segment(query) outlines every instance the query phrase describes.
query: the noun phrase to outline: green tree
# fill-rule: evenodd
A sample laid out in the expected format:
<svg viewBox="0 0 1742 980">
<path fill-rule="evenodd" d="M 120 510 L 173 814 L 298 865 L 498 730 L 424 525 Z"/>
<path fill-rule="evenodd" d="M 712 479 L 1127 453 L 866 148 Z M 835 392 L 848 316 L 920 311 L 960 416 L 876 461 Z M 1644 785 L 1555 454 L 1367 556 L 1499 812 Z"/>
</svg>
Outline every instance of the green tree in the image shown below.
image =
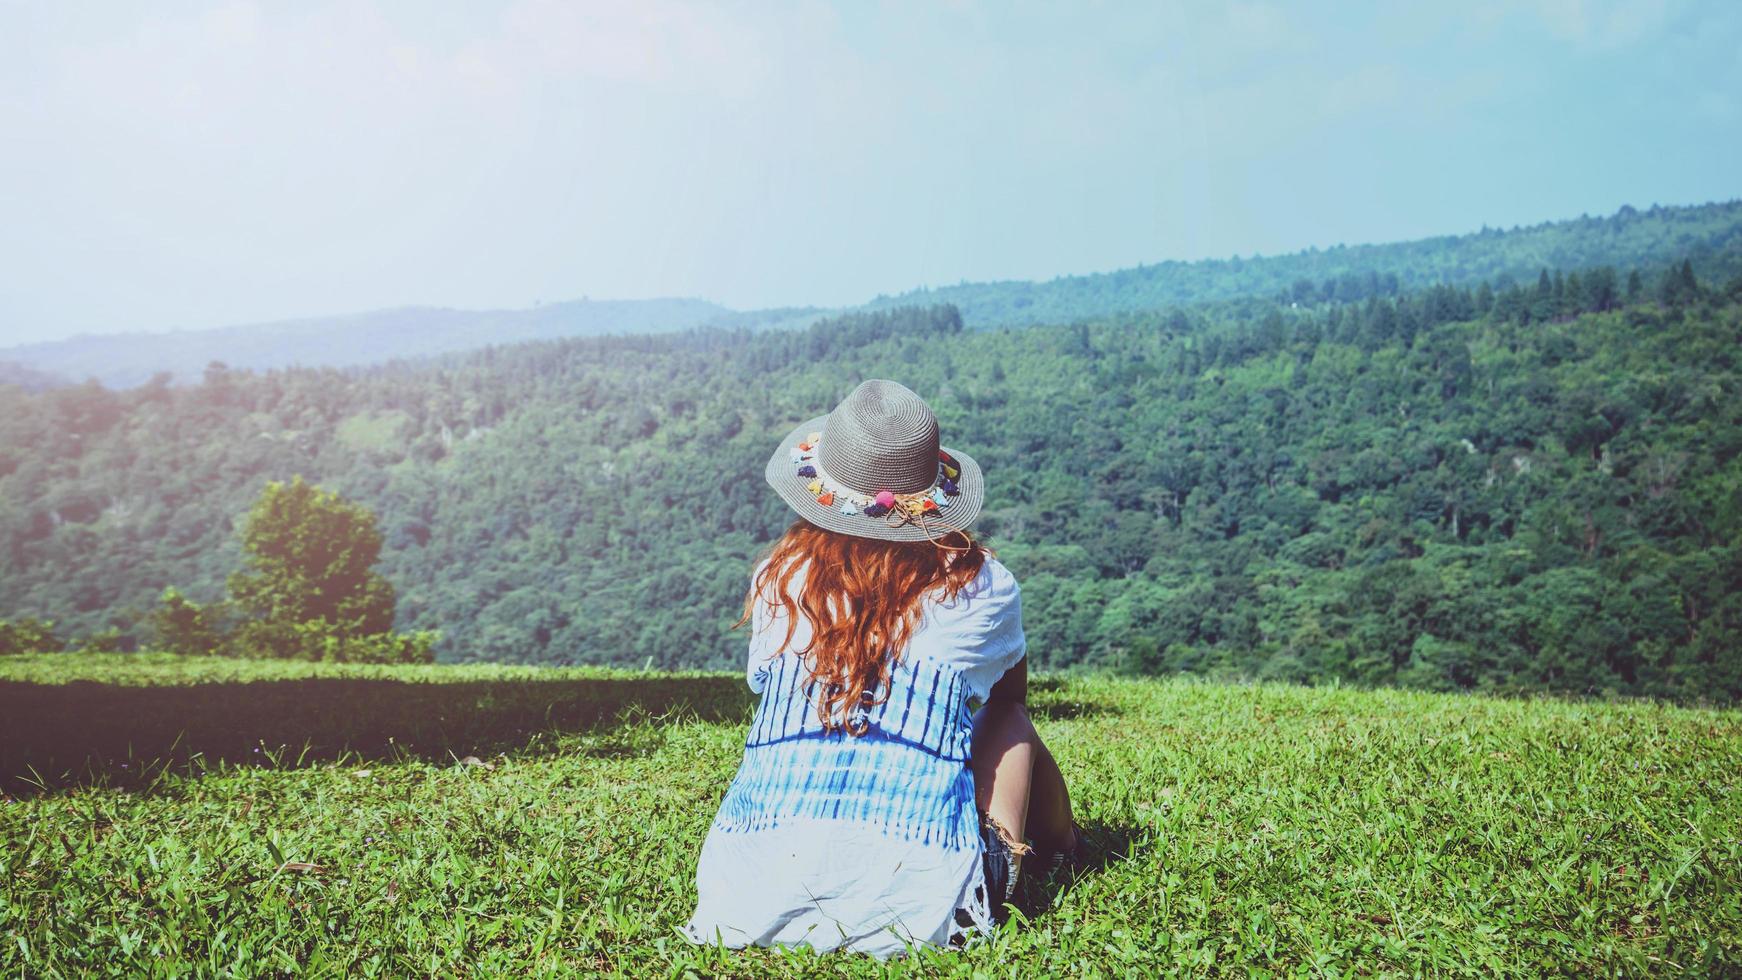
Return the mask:
<svg viewBox="0 0 1742 980">
<path fill-rule="evenodd" d="M 1614 267 L 1603 266 L 1589 272 L 1584 280 L 1583 294 L 1579 301 L 1585 311 L 1602 312 L 1616 308 L 1620 303 L 1618 278 Z"/>
<path fill-rule="evenodd" d="M 53 631 L 53 622 L 27 617 L 9 620 L 0 619 L 0 655 L 40 652 L 57 652 L 63 649 L 62 642 Z"/>
<path fill-rule="evenodd" d="M 1543 322 L 1553 319 L 1558 310 L 1558 302 L 1554 279 L 1550 277 L 1546 268 L 1540 272 L 1538 282 L 1529 309 L 1531 322 Z"/>
<path fill-rule="evenodd" d="M 189 600 L 172 586 L 163 592 L 160 605 L 150 612 L 147 624 L 155 648 L 178 653 L 209 654 L 217 651 L 222 640 L 210 610 Z"/>
<path fill-rule="evenodd" d="M 251 570 L 230 575 L 229 589 L 238 606 L 253 618 L 238 631 L 241 647 L 258 656 L 322 657 L 326 637 L 340 641 L 389 633 L 394 617 L 395 593 L 389 582 L 371 570 L 379 556 L 382 541 L 372 512 L 333 493 L 304 482 L 299 475 L 289 483 L 269 482 L 250 511 L 242 534 L 243 548 Z"/>
<path fill-rule="evenodd" d="M 119 627 L 111 626 L 87 635 L 80 644 L 77 653 L 118 653 L 128 649 L 129 640 Z"/>
<path fill-rule="evenodd" d="M 1678 266 L 1672 266 L 1664 274 L 1660 283 L 1659 298 L 1664 305 L 1672 307 L 1680 307 L 1698 300 L 1700 288 L 1690 261 L 1685 260 Z"/>
</svg>

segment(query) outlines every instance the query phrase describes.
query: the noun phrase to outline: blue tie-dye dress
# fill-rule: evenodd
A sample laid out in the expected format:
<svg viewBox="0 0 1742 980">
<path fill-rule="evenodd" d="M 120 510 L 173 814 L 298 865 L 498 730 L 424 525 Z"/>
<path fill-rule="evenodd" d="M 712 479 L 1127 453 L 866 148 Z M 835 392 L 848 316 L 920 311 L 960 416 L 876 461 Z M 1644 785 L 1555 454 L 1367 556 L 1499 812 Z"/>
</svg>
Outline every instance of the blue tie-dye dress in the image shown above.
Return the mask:
<svg viewBox="0 0 1742 980">
<path fill-rule="evenodd" d="M 784 637 L 786 623 L 778 611 L 759 601 L 753 615 L 747 680 L 761 698 L 747 735 L 742 763 L 711 825 L 697 865 L 698 906 L 684 931 L 692 941 L 733 946 L 806 943 L 819 950 L 848 949 L 886 956 L 914 943 L 944 944 L 961 931 L 954 912 L 962 907 L 980 928 L 989 927 L 989 910 L 982 888 L 981 842 L 969 756 L 973 706 L 1025 652 L 1018 585 L 1004 565 L 989 557 L 976 579 L 947 603 L 930 596 L 908 646 L 893 666 L 889 698 L 866 713 L 867 733 L 824 732 L 807 692 L 814 686 L 798 656 L 773 649 Z M 803 648 L 811 634 L 801 616 L 791 647 Z"/>
</svg>

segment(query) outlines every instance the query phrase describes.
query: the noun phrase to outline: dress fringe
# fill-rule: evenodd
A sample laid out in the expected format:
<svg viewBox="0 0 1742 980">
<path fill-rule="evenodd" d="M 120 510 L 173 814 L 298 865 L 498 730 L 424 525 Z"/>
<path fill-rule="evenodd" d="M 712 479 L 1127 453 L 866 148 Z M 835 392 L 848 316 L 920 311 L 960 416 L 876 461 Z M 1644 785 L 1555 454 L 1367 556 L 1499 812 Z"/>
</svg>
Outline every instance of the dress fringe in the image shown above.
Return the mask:
<svg viewBox="0 0 1742 980">
<path fill-rule="evenodd" d="M 958 907 L 967 914 L 971 922 L 965 925 L 956 919 L 952 919 L 947 940 L 950 946 L 965 945 L 976 935 L 983 937 L 990 936 L 995 927 L 988 900 L 983 868 L 977 863 L 973 878 Z"/>
</svg>

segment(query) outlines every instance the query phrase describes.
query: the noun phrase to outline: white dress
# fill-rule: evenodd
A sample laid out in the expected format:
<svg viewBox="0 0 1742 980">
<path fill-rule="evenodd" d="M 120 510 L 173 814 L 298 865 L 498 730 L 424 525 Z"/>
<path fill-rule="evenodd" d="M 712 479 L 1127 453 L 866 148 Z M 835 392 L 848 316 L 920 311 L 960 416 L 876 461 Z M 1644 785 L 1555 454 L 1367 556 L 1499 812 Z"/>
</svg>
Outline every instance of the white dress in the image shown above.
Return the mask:
<svg viewBox="0 0 1742 980">
<path fill-rule="evenodd" d="M 892 670 L 890 697 L 867 713 L 867 733 L 824 732 L 806 692 L 810 682 L 797 655 L 774 650 L 784 637 L 786 619 L 760 601 L 753 612 L 747 680 L 761 698 L 748 732 L 742 763 L 706 836 L 697 864 L 698 907 L 682 931 L 693 942 L 741 946 L 806 943 L 819 951 L 841 949 L 888 956 L 913 943 L 945 944 L 963 931 L 955 916 L 962 907 L 980 930 L 991 928 L 983 882 L 982 848 L 969 755 L 972 721 L 970 700 L 983 701 L 996 681 L 1026 654 L 1017 583 L 1005 566 L 988 556 L 978 576 L 947 604 L 934 593 L 924 598 L 922 619 Z M 801 649 L 810 637 L 809 624 L 801 615 L 791 646 Z"/>
</svg>

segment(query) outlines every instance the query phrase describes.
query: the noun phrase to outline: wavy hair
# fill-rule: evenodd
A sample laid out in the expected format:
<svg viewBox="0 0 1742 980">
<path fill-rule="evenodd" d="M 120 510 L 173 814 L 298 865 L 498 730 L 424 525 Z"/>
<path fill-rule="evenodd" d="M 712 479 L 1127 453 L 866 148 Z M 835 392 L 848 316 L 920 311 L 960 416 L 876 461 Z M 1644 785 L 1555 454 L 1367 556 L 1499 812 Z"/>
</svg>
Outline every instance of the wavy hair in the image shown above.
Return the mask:
<svg viewBox="0 0 1742 980">
<path fill-rule="evenodd" d="M 822 697 L 813 699 L 824 730 L 842 729 L 857 737 L 869 727 L 863 711 L 852 711 L 853 706 L 870 707 L 888 700 L 891 669 L 905 648 L 922 615 L 921 598 L 938 589 L 946 602 L 977 576 L 990 552 L 966 531 L 952 530 L 936 541 L 902 542 L 866 538 L 829 531 L 799 518 L 769 547 L 767 562 L 756 575 L 745 600 L 743 614 L 732 629 L 750 622 L 759 597 L 773 610 L 784 610 L 787 621 L 785 636 L 777 649 L 802 657 Z M 803 649 L 790 651 L 801 609 L 812 626 L 812 639 Z M 790 587 L 792 580 L 803 569 L 803 586 L 796 598 Z"/>
</svg>

